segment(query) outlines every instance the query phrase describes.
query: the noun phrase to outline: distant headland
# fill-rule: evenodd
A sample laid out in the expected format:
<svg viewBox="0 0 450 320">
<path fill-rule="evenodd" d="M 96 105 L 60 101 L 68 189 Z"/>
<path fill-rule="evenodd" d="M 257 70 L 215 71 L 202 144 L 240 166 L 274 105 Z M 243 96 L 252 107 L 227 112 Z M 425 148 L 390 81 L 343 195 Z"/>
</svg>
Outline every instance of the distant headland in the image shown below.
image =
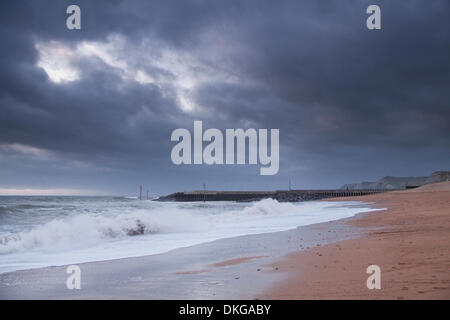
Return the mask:
<svg viewBox="0 0 450 320">
<path fill-rule="evenodd" d="M 384 190 L 407 189 L 414 188 L 422 186 L 428 184 L 442 182 L 446 181 L 450 181 L 450 171 L 436 171 L 429 176 L 419 177 L 397 177 L 387 176 L 380 179 L 374 182 L 364 182 L 352 184 L 347 184 L 341 187 L 341 189 L 346 190 L 362 190 L 371 189 Z"/>
</svg>

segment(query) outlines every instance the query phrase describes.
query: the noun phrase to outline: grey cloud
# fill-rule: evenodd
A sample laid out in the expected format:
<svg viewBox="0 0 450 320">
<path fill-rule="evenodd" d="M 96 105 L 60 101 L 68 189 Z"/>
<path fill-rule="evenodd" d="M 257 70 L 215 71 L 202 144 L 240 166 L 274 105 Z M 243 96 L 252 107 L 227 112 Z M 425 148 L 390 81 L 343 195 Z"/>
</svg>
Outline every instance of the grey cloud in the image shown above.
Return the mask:
<svg viewBox="0 0 450 320">
<path fill-rule="evenodd" d="M 78 1 L 82 11 L 82 31 L 74 32 L 65 29 L 65 9 L 69 1 L 3 1 L 0 7 L 2 51 L 0 55 L 0 144 L 20 144 L 48 150 L 56 157 L 47 161 L 4 154 L 2 161 L 2 185 L 24 185 L 33 179 L 33 185 L 77 186 L 125 193 L 142 179 L 157 181 L 157 190 L 172 191 L 208 180 L 222 181 L 216 188 L 281 188 L 288 177 L 301 181 L 303 186 L 337 186 L 348 182 L 376 178 L 380 175 L 423 175 L 449 166 L 450 134 L 450 60 L 450 21 L 445 17 L 450 7 L 447 1 L 411 2 L 376 1 L 382 8 L 382 31 L 370 31 L 365 28 L 365 8 L 374 1 L 311 1 Z M 194 119 L 204 120 L 206 126 L 221 128 L 249 127 L 280 128 L 282 148 L 280 174 L 270 180 L 258 176 L 255 168 L 197 167 L 174 167 L 170 161 L 170 132 L 177 127 L 191 128 Z M 121 71 L 98 58 L 82 56 L 71 62 L 82 74 L 82 80 L 62 84 L 52 83 L 43 69 L 36 66 L 39 56 L 35 42 L 56 41 L 75 50 L 80 41 L 106 42 L 111 35 L 119 35 L 126 42 L 115 52 L 128 61 L 129 66 L 167 80 L 164 85 L 124 80 Z M 201 108 L 190 112 L 182 112 L 177 94 L 177 75 L 158 64 L 158 56 L 164 51 L 194 58 L 202 67 L 189 70 L 199 83 L 189 94 Z M 82 161 L 86 167 L 64 164 L 68 161 Z M 198 81 L 205 72 L 211 80 Z M 75 180 L 75 176 L 83 176 L 85 182 Z M 122 182 L 111 187 L 112 181 Z"/>
</svg>

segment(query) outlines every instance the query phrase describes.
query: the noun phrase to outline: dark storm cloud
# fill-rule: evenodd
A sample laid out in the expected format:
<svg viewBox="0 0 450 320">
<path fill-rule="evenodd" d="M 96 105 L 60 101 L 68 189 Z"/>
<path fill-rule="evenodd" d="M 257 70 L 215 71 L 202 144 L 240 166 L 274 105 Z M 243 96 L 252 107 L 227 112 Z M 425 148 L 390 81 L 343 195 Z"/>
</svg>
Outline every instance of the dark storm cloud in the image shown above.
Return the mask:
<svg viewBox="0 0 450 320">
<path fill-rule="evenodd" d="M 450 21 L 447 17 L 450 7 L 447 1 L 309 1 L 76 1 L 82 9 L 82 31 L 70 31 L 65 28 L 65 10 L 72 1 L 3 1 L 0 6 L 2 49 L 0 53 L 0 145 L 22 145 L 48 151 L 50 159 L 35 160 L 19 148 L 3 148 L 2 185 L 25 185 L 34 179 L 33 185 L 39 185 L 40 177 L 45 175 L 47 185 L 108 188 L 114 178 L 125 187 L 108 189 L 123 192 L 144 177 L 160 181 L 160 191 L 188 188 L 212 176 L 223 183 L 216 188 L 280 188 L 288 176 L 298 177 L 305 186 L 332 186 L 388 174 L 425 174 L 438 169 L 447 169 L 450 152 L 450 60 Z M 269 181 L 252 169 L 212 167 L 174 167 L 170 161 L 170 132 L 177 127 L 191 128 L 193 119 L 204 120 L 205 126 L 223 128 L 253 127 L 258 128 L 281 128 L 281 173 Z M 37 64 L 41 56 L 36 44 L 48 46 L 54 43 L 77 52 L 82 41 L 113 44 L 115 53 L 128 63 L 125 68 L 119 68 L 98 56 L 72 56 L 70 63 L 81 75 L 80 81 L 56 83 Z M 185 90 L 177 81 L 187 71 L 196 85 L 188 94 L 199 107 L 187 112 L 180 108 L 180 98 Z M 382 31 L 370 31 L 365 28 L 365 8 L 374 2 L 382 7 Z M 171 63 L 161 66 L 163 52 L 173 52 L 178 60 L 193 59 L 188 71 L 176 69 Z M 140 83 L 125 73 L 128 69 L 144 71 L 155 78 L 164 79 L 164 83 Z M 75 179 L 83 175 L 86 185 Z M 69 161 L 80 161 L 80 168 Z M 247 182 L 243 185 L 239 178 L 244 176 Z"/>
<path fill-rule="evenodd" d="M 268 26 L 263 34 L 259 28 L 250 32 L 246 40 L 250 42 L 253 50 L 240 61 L 241 71 L 257 79 L 263 79 L 266 89 L 285 101 L 286 111 L 281 113 L 275 106 L 267 119 L 279 119 L 279 123 L 296 122 L 299 127 L 308 128 L 302 134 L 313 134 L 320 140 L 308 139 L 313 143 L 330 141 L 334 144 L 348 144 L 385 143 L 416 148 L 420 144 L 426 143 L 432 138 L 442 140 L 448 147 L 450 136 L 448 122 L 450 115 L 448 86 L 449 80 L 450 27 L 445 17 L 448 7 L 447 3 L 441 2 L 430 7 L 411 2 L 403 4 L 383 3 L 383 31 L 374 34 L 361 26 L 361 13 L 365 5 L 343 2 L 342 7 L 326 12 L 317 14 L 304 20 L 297 16 L 290 17 L 277 12 L 263 17 L 258 25 Z M 271 18 L 279 23 L 270 24 Z"/>
</svg>

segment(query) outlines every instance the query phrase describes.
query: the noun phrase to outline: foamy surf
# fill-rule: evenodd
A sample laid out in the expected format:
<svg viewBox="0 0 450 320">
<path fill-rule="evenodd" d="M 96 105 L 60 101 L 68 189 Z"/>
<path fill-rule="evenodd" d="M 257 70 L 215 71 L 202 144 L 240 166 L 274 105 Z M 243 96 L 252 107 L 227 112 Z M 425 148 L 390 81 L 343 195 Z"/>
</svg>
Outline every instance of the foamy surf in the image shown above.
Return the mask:
<svg viewBox="0 0 450 320">
<path fill-rule="evenodd" d="M 288 230 L 301 226 L 351 217 L 358 213 L 372 211 L 368 206 L 358 202 L 321 202 L 281 203 L 271 199 L 250 203 L 217 202 L 173 203 L 142 201 L 126 198 L 108 198 L 56 197 L 36 198 L 6 197 L 1 199 L 0 232 L 0 273 L 23 269 L 141 256 L 162 253 L 175 249 L 230 237 Z"/>
</svg>

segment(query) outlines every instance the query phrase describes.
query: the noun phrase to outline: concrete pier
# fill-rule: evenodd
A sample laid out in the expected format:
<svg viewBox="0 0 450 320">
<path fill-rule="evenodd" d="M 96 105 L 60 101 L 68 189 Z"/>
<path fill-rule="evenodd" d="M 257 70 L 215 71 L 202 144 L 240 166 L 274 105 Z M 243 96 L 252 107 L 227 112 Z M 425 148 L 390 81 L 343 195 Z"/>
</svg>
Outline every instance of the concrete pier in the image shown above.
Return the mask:
<svg viewBox="0 0 450 320">
<path fill-rule="evenodd" d="M 341 190 L 337 189 L 335 190 L 288 190 L 266 191 L 192 191 L 177 192 L 166 196 L 160 197 L 157 201 L 178 201 L 182 202 L 199 201 L 244 201 L 255 201 L 267 198 L 271 198 L 281 202 L 292 202 L 318 200 L 327 198 L 360 196 L 384 192 L 393 190 Z"/>
</svg>

